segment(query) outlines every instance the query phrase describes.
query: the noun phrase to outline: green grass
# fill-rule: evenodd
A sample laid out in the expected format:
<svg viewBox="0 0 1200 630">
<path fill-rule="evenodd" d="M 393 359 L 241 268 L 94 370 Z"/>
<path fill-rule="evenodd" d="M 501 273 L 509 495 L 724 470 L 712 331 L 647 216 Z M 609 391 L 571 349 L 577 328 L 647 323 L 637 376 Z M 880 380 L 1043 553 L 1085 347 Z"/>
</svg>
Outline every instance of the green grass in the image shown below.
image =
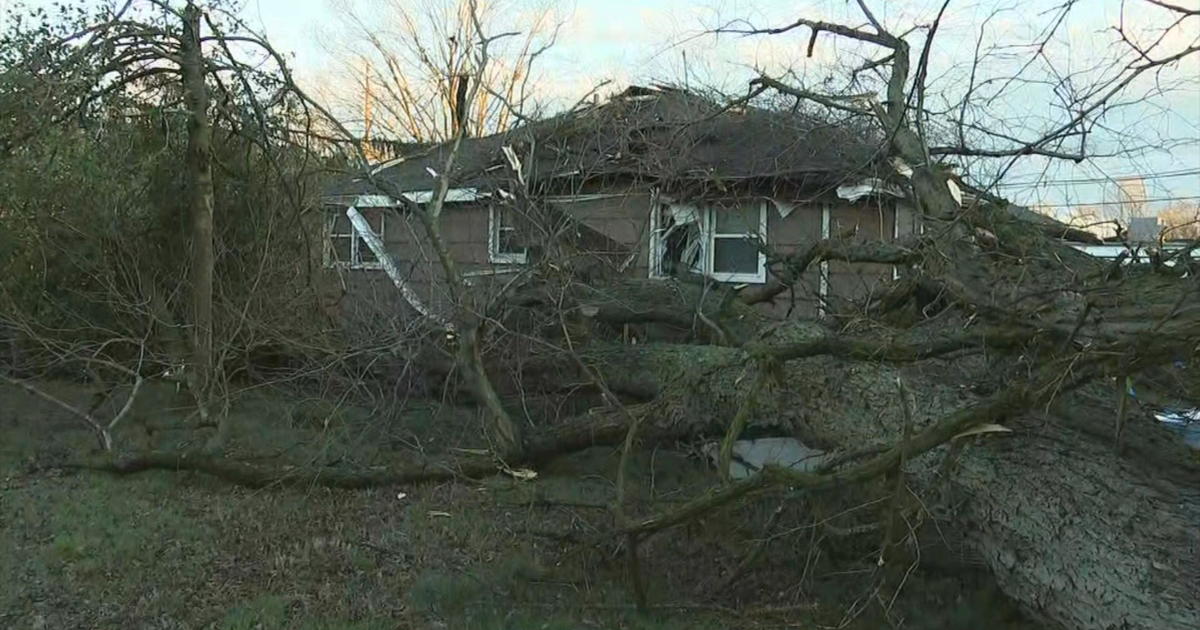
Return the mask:
<svg viewBox="0 0 1200 630">
<path fill-rule="evenodd" d="M 817 611 L 753 618 L 741 612 L 688 603 L 775 604 L 782 596 L 794 599 L 805 548 L 795 540 L 773 547 L 765 567 L 735 593 L 712 593 L 708 590 L 761 533 L 755 526 L 775 507 L 766 503 L 717 513 L 645 544 L 644 575 L 651 602 L 665 606 L 643 615 L 633 610 L 616 541 L 596 537 L 612 526 L 608 509 L 618 457 L 612 449 L 596 448 L 544 465 L 533 483 L 497 476 L 483 481 L 352 491 L 297 487 L 246 490 L 201 474 L 158 471 L 120 478 L 101 473 L 65 471 L 54 467 L 94 448 L 94 439 L 63 413 L 23 394 L 0 388 L 0 541 L 0 628 L 207 628 L 215 630 L 457 628 L 485 630 L 808 628 L 839 621 L 841 601 Z M 434 449 L 467 444 L 479 429 L 473 412 L 422 405 L 385 419 L 349 406 L 256 395 L 237 403 L 231 452 L 267 464 L 367 466 L 403 457 L 405 445 L 416 443 Z M 631 508 L 647 512 L 689 498 L 713 479 L 702 464 L 680 452 L 663 450 L 636 455 L 630 470 Z M 940 628 L 997 627 L 980 624 L 992 602 L 968 598 L 938 607 Z M 160 443 L 177 448 L 203 442 L 186 431 L 157 436 Z M 160 420 L 171 420 L 163 409 L 149 409 Z M 118 438 L 137 435 L 134 422 Z"/>
<path fill-rule="evenodd" d="M 546 473 L 533 485 L 498 476 L 479 485 L 455 484 L 338 492 L 315 488 L 240 489 L 204 475 L 158 471 L 121 478 L 99 473 L 63 471 L 54 466 L 94 449 L 93 439 L 72 418 L 23 394 L 0 388 L 0 537 L 0 628 L 214 628 L 223 630 L 316 629 L 364 630 L 436 626 L 455 628 L 641 628 L 704 627 L 689 615 L 681 626 L 632 614 L 617 570 L 599 566 L 585 555 L 573 554 L 564 563 L 560 544 L 540 538 L 536 532 L 571 528 L 572 511 L 527 507 L 533 499 L 604 505 L 611 495 L 612 452 L 593 453 L 564 468 L 569 477 Z M 385 422 L 353 407 L 251 396 L 237 405 L 231 452 L 267 463 L 373 465 L 397 457 L 400 444 L 459 444 L 464 432 L 476 432 L 472 414 L 425 405 Z M 158 434 L 159 446 L 184 447 L 201 442 L 188 432 Z M 140 428 L 132 422 L 117 437 L 128 443 Z M 581 508 L 584 517 L 606 519 L 606 511 Z M 63 384 L 54 392 L 65 397 L 84 395 Z M 171 420 L 164 411 L 155 420 Z"/>
</svg>

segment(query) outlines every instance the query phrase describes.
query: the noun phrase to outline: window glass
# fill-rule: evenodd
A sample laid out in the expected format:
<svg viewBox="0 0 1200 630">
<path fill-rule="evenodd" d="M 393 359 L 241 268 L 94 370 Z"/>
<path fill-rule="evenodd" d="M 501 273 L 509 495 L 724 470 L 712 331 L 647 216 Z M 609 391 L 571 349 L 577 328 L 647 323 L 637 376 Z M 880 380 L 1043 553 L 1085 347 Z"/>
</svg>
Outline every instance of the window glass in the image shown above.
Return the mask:
<svg viewBox="0 0 1200 630">
<path fill-rule="evenodd" d="M 343 213 L 335 210 L 333 213 L 333 221 L 332 234 L 337 235 L 349 235 L 352 231 L 352 226 L 348 217 Z"/>
<path fill-rule="evenodd" d="M 733 206 L 719 205 L 714 207 L 715 223 L 715 232 L 719 234 L 758 234 L 760 226 L 759 222 L 760 216 L 758 204 L 748 204 L 739 206 Z"/>
<path fill-rule="evenodd" d="M 664 204 L 656 208 L 652 217 L 654 228 L 651 234 L 651 277 L 664 277 L 686 272 L 709 275 L 722 282 L 761 282 L 766 280 L 762 244 L 765 239 L 764 206 L 761 202 L 739 203 L 717 203 L 700 205 L 684 204 Z"/>
<path fill-rule="evenodd" d="M 352 242 L 352 238 L 335 237 L 331 239 L 334 260 L 343 263 L 348 263 L 352 262 L 352 254 L 351 250 Z"/>
<path fill-rule="evenodd" d="M 713 243 L 713 273 L 755 274 L 759 272 L 759 250 L 755 241 L 742 237 L 716 237 Z"/>
<path fill-rule="evenodd" d="M 492 207 L 492 218 L 494 233 L 492 245 L 495 249 L 492 253 L 493 257 L 504 257 L 508 259 L 499 262 L 509 262 L 524 263 L 523 258 L 528 251 L 521 232 L 516 225 L 516 216 L 512 208 Z"/>
<path fill-rule="evenodd" d="M 367 243 L 363 240 L 359 239 L 357 250 L 358 258 L 356 262 L 360 264 L 365 263 L 377 263 L 378 259 Z"/>
<path fill-rule="evenodd" d="M 524 253 L 525 249 L 520 242 L 516 229 L 511 227 L 501 227 L 498 237 L 498 251 L 502 253 Z"/>
<path fill-rule="evenodd" d="M 382 236 L 383 228 L 383 208 L 366 208 L 359 210 L 360 214 L 366 219 L 372 231 L 377 235 Z"/>
</svg>

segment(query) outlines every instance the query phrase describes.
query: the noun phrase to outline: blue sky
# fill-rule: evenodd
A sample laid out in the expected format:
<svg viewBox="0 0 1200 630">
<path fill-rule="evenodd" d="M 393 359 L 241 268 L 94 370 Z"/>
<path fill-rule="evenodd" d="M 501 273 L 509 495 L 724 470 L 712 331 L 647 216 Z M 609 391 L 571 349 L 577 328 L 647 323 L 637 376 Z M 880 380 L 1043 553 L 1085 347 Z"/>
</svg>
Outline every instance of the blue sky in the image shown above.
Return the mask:
<svg viewBox="0 0 1200 630">
<path fill-rule="evenodd" d="M 559 41 L 542 65 L 541 94 L 569 103 L 604 78 L 617 86 L 654 80 L 682 82 L 685 56 L 691 81 L 714 84 L 732 91 L 742 89 L 757 67 L 776 74 L 790 67 L 799 79 L 814 83 L 869 51 L 823 36 L 813 60 L 804 58 L 807 32 L 771 37 L 704 36 L 703 31 L 741 17 L 759 26 L 778 26 L 800 15 L 857 24 L 863 21 L 847 0 L 496 0 L 512 15 L 548 6 L 564 23 Z M 1199 56 L 1165 75 L 1173 81 L 1191 80 L 1186 90 L 1114 113 L 1112 123 L 1125 130 L 1132 130 L 1144 144 L 1172 149 L 1144 151 L 1137 155 L 1095 159 L 1080 165 L 1029 159 L 1011 172 L 1003 193 L 1021 203 L 1073 204 L 1112 199 L 1114 185 L 1103 182 L 1070 183 L 1036 187 L 1024 182 L 1097 179 L 1147 173 L 1147 197 L 1200 197 L 1200 174 L 1176 175 L 1181 172 L 1200 170 L 1200 60 Z M 244 0 L 244 17 L 252 27 L 261 29 L 277 48 L 294 54 L 294 70 L 301 80 L 324 85 L 336 84 L 339 73 L 339 19 L 346 6 L 367 9 L 398 1 L 409 7 L 440 0 Z M 987 35 L 995 41 L 1030 41 L 1035 35 L 1028 24 L 1046 22 L 1043 12 L 1061 3 L 1057 0 L 955 0 L 944 19 L 931 62 L 931 92 L 960 90 L 964 65 L 971 59 L 981 24 L 988 20 Z M 1122 20 L 1120 0 L 1089 0 L 1080 4 L 1037 70 L 1041 73 L 1085 73 L 1094 59 L 1106 55 L 1113 34 L 1103 29 Z M 871 3 L 877 16 L 890 28 L 901 32 L 916 23 L 929 23 L 940 3 L 933 0 L 882 0 Z M 1014 126 L 1042 112 L 1053 99 L 1042 88 L 1029 87 L 995 103 L 992 108 Z M 1124 17 L 1126 24 L 1147 28 L 1156 25 L 1154 12 L 1130 0 Z M 1176 39 L 1185 44 L 1200 39 L 1199 16 L 1177 28 Z M 1012 61 L 997 56 L 984 64 L 999 68 Z"/>
</svg>

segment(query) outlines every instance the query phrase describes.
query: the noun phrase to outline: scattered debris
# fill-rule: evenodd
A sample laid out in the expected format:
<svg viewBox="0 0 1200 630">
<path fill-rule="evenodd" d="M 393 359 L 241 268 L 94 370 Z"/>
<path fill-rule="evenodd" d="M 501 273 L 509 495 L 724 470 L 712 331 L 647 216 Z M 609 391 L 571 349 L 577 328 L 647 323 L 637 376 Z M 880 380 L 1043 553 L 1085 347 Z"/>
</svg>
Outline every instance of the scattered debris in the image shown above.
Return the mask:
<svg viewBox="0 0 1200 630">
<path fill-rule="evenodd" d="M 797 439 L 785 437 L 771 437 L 751 440 L 742 440 L 734 443 L 730 465 L 730 477 L 735 480 L 749 477 L 768 465 L 779 465 L 806 472 L 814 470 L 828 458 L 827 454 L 823 451 L 806 446 Z M 714 464 L 719 463 L 720 443 L 712 443 L 705 446 L 704 450 Z"/>
<path fill-rule="evenodd" d="M 1195 449 L 1200 449 L 1200 408 L 1163 408 L 1154 412 L 1155 419 L 1162 423 L 1183 438 L 1186 444 Z"/>
</svg>

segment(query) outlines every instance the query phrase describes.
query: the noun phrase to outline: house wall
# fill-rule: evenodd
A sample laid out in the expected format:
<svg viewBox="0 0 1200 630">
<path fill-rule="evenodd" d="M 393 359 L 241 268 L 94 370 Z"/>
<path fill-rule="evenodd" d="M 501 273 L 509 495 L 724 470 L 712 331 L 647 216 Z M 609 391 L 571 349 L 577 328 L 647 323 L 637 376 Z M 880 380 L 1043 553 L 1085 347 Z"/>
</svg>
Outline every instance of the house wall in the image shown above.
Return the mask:
<svg viewBox="0 0 1200 630">
<path fill-rule="evenodd" d="M 340 319 L 353 326 L 374 329 L 382 322 L 394 330 L 397 322 L 411 321 L 413 313 L 385 272 L 377 269 L 355 269 L 335 268 L 327 270 L 327 279 L 337 297 L 336 312 Z M 450 301 L 441 266 L 419 220 L 405 212 L 395 209 L 387 211 L 384 230 L 384 243 L 401 272 L 403 279 L 427 307 L 444 313 Z M 455 204 L 446 207 L 440 221 L 442 237 L 450 253 L 464 274 L 474 274 L 484 271 L 495 271 L 498 267 L 488 262 L 488 211 L 486 206 Z M 495 277 L 471 278 L 476 285 L 491 285 Z"/>
<path fill-rule="evenodd" d="M 631 261 L 626 272 L 634 277 L 648 277 L 649 254 L 648 249 L 649 218 L 652 196 L 648 191 L 631 189 L 614 196 L 553 201 L 551 205 L 610 239 L 619 250 L 613 258 Z M 486 205 L 448 205 L 441 218 L 442 235 L 452 255 L 477 290 L 492 291 L 510 279 L 513 266 L 490 264 L 488 253 L 489 217 Z M 393 328 L 412 314 L 383 270 L 329 270 L 337 299 L 336 309 L 342 318 L 369 329 L 384 325 Z M 385 243 L 410 286 L 431 309 L 446 310 L 449 300 L 439 265 L 418 220 L 398 211 L 388 211 L 385 228 Z M 830 236 L 846 236 L 855 240 L 894 240 L 898 212 L 903 234 L 912 230 L 913 213 L 890 202 L 873 201 L 862 203 L 837 203 L 828 205 Z M 822 237 L 822 204 L 797 205 L 787 217 L 782 217 L 774 204 L 768 204 L 768 238 L 773 250 L 786 255 Z M 893 276 L 891 266 L 831 262 L 827 264 L 830 304 L 835 312 L 849 299 L 857 299 L 879 290 L 880 284 Z M 816 265 L 807 272 L 795 291 L 783 294 L 767 307 L 773 314 L 811 316 L 818 314 L 821 269 Z"/>
<path fill-rule="evenodd" d="M 829 237 L 834 238 L 842 237 L 857 242 L 879 240 L 890 242 L 895 239 L 896 219 L 895 204 L 873 200 L 867 203 L 838 205 L 831 207 Z M 860 300 L 878 291 L 883 283 L 891 279 L 893 275 L 893 266 L 887 265 L 829 261 L 828 266 L 830 307 L 837 313 L 848 307 L 847 302 Z"/>
<path fill-rule="evenodd" d="M 773 250 L 784 255 L 794 253 L 806 244 L 822 238 L 822 207 L 829 206 L 830 237 L 846 235 L 854 241 L 876 240 L 893 241 L 897 233 L 897 213 L 900 217 L 900 234 L 912 232 L 915 218 L 910 210 L 897 208 L 894 202 L 874 199 L 856 203 L 808 204 L 797 206 L 784 218 L 773 203 L 768 205 L 767 220 L 768 239 Z M 559 204 L 565 210 L 585 224 L 637 250 L 630 273 L 636 277 L 648 277 L 649 254 L 648 250 L 649 214 L 652 197 L 648 192 L 629 191 L 620 197 Z M 848 301 L 859 299 L 879 290 L 881 283 L 892 279 L 892 266 L 831 262 L 827 265 L 829 305 L 835 311 L 843 309 Z M 814 266 L 806 272 L 794 291 L 778 297 L 773 304 L 763 306 L 776 315 L 816 316 L 819 312 L 820 266 Z"/>
<path fill-rule="evenodd" d="M 623 245 L 619 258 L 633 257 L 627 272 L 633 277 L 648 277 L 649 254 L 648 249 L 649 220 L 652 197 L 648 191 L 628 190 L 615 197 L 577 201 L 555 201 L 552 205 L 588 227 Z"/>
</svg>

